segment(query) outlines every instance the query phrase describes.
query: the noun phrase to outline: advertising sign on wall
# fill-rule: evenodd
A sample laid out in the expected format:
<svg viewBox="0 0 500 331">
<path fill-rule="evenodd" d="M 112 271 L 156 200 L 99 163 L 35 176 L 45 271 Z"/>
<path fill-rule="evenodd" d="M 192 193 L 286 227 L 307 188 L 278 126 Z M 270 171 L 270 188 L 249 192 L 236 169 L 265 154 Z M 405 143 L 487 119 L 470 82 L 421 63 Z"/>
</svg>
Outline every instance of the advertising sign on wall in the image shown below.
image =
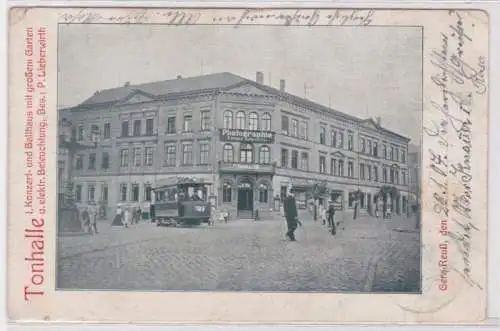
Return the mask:
<svg viewBox="0 0 500 331">
<path fill-rule="evenodd" d="M 220 129 L 220 140 L 223 141 L 241 142 L 264 143 L 274 143 L 274 132 L 266 131 L 240 130 L 242 129 Z"/>
</svg>

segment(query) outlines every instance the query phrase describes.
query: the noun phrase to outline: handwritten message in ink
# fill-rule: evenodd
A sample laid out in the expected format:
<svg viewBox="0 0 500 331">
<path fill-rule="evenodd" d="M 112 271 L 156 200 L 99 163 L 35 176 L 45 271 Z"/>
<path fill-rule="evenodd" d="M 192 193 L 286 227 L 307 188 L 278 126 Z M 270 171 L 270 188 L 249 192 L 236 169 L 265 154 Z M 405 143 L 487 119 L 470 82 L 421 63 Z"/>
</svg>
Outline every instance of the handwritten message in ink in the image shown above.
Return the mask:
<svg viewBox="0 0 500 331">
<path fill-rule="evenodd" d="M 429 187 L 432 191 L 432 211 L 440 221 L 437 227 L 442 238 L 439 244 L 439 281 L 437 286 L 440 291 L 450 291 L 449 278 L 452 272 L 458 274 L 465 283 L 472 287 L 483 289 L 482 285 L 473 277 L 473 263 L 471 247 L 476 235 L 480 230 L 474 223 L 472 216 L 473 183 L 472 154 L 472 137 L 474 130 L 473 114 L 476 98 L 483 98 L 487 92 L 486 73 L 486 57 L 481 55 L 473 58 L 467 54 L 473 43 L 472 32 L 476 24 L 474 20 L 465 20 L 461 11 L 449 11 L 448 14 L 452 22 L 445 31 L 441 32 L 440 47 L 432 50 L 429 55 L 432 73 L 430 78 L 432 85 L 440 89 L 439 97 L 430 101 L 433 120 L 425 125 L 424 132 L 431 146 L 428 150 L 429 160 Z M 452 254 L 460 254 L 460 258 L 453 259 L 459 263 L 450 263 Z"/>
<path fill-rule="evenodd" d="M 176 25 L 191 25 L 203 23 L 238 26 L 247 25 L 268 24 L 290 26 L 296 25 L 303 26 L 309 26 L 324 25 L 328 26 L 345 25 L 364 26 L 369 25 L 373 22 L 376 11 L 369 9 L 297 9 L 291 10 L 269 9 L 250 9 L 230 10 L 227 14 L 223 14 L 221 10 L 213 11 L 200 11 L 188 9 L 156 10 L 152 9 L 132 10 L 119 15 L 111 14 L 107 15 L 105 11 L 98 11 L 90 9 L 83 9 L 77 12 L 67 12 L 59 15 L 60 23 L 86 23 L 90 22 L 113 23 L 152 23 L 160 20 L 163 24 Z"/>
</svg>

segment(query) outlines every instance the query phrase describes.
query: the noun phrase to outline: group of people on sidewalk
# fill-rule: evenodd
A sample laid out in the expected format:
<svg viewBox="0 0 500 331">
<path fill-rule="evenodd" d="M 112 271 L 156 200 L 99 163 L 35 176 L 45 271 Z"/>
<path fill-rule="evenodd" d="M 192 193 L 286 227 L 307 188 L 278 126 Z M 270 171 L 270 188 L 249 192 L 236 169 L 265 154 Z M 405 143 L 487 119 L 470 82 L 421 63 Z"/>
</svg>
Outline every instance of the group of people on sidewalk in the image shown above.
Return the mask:
<svg viewBox="0 0 500 331">
<path fill-rule="evenodd" d="M 295 232 L 298 226 L 302 226 L 302 222 L 298 218 L 298 214 L 296 202 L 295 197 L 295 191 L 292 186 L 287 189 L 287 195 L 284 201 L 284 212 L 287 224 L 287 231 L 286 236 L 292 241 L 296 241 Z M 334 202 L 330 202 L 328 208 L 321 207 L 319 214 L 324 226 L 328 222 L 329 231 L 332 235 L 336 235 L 335 209 L 333 203 Z"/>
<path fill-rule="evenodd" d="M 79 217 L 81 225 L 82 230 L 87 233 L 96 234 L 98 233 L 97 221 L 99 212 L 96 203 L 91 201 L 87 205 L 80 207 Z M 133 208 L 118 206 L 116 212 L 111 225 L 117 226 L 121 226 L 124 228 L 128 228 L 132 224 L 137 224 L 142 217 L 142 211 L 140 207 L 131 207 Z"/>
<path fill-rule="evenodd" d="M 132 224 L 138 224 L 142 216 L 142 211 L 140 207 L 127 207 L 117 206 L 116 213 L 112 222 L 112 226 L 121 226 L 124 228 L 128 228 Z"/>
<path fill-rule="evenodd" d="M 392 212 L 390 207 L 387 207 L 382 213 L 382 217 L 385 219 L 391 219 L 392 217 Z M 375 211 L 375 216 L 377 219 L 380 218 L 381 214 L 377 204 Z"/>
<path fill-rule="evenodd" d="M 319 210 L 320 219 L 322 220 L 322 224 L 325 225 L 323 226 L 328 225 L 329 231 L 332 235 L 336 235 L 336 231 L 335 212 L 335 208 L 332 201 L 330 201 L 327 208 L 323 207 L 325 206 L 320 205 Z"/>
</svg>

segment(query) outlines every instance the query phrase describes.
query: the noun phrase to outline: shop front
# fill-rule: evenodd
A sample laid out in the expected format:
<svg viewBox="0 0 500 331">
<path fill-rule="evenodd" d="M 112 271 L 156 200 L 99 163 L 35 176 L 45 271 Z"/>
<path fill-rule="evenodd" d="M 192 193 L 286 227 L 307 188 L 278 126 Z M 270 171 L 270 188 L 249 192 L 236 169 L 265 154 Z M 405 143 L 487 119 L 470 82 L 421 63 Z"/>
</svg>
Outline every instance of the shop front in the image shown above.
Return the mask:
<svg viewBox="0 0 500 331">
<path fill-rule="evenodd" d="M 235 215 L 245 218 L 251 218 L 255 216 L 257 211 L 266 212 L 273 208 L 273 199 L 272 181 L 276 170 L 276 164 L 272 162 L 270 145 L 274 142 L 274 132 L 231 129 L 220 129 L 220 141 L 223 142 L 222 149 L 222 159 L 218 164 L 219 181 L 218 190 L 218 201 L 221 208 Z"/>
<path fill-rule="evenodd" d="M 234 168 L 231 170 L 221 171 L 220 176 L 219 203 L 222 208 L 231 212 L 236 215 L 248 214 L 256 211 L 265 212 L 273 208 L 273 192 L 271 183 L 273 176 L 271 173 L 239 172 Z"/>
</svg>

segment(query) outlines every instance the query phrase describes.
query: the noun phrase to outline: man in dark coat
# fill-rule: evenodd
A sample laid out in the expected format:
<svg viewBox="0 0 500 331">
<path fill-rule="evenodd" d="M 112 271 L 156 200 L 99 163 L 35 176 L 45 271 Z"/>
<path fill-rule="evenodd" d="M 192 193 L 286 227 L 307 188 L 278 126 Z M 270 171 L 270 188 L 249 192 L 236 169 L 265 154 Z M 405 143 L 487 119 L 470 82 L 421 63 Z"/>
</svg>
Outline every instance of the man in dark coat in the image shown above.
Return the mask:
<svg viewBox="0 0 500 331">
<path fill-rule="evenodd" d="M 294 196 L 294 192 L 293 188 L 290 188 L 284 202 L 284 209 L 285 217 L 287 222 L 287 226 L 288 232 L 287 230 L 286 236 L 292 241 L 296 241 L 294 233 L 300 223 L 299 219 L 298 221 L 298 216 L 295 198 Z"/>
<path fill-rule="evenodd" d="M 140 205 L 137 210 L 137 219 L 136 217 L 137 223 L 142 219 L 142 211 Z"/>
<path fill-rule="evenodd" d="M 151 203 L 150 206 L 150 214 L 151 222 L 154 222 L 155 220 L 155 207 L 154 203 Z"/>
<path fill-rule="evenodd" d="M 328 223 L 331 230 L 331 234 L 334 235 L 336 234 L 336 226 L 334 217 L 335 213 L 335 210 L 333 202 L 330 202 L 329 206 L 327 210 Z"/>
<path fill-rule="evenodd" d="M 183 202 L 187 200 L 183 193 L 179 193 L 178 195 L 178 199 L 177 203 L 178 213 L 179 217 L 183 217 L 184 215 L 184 209 Z"/>
</svg>

